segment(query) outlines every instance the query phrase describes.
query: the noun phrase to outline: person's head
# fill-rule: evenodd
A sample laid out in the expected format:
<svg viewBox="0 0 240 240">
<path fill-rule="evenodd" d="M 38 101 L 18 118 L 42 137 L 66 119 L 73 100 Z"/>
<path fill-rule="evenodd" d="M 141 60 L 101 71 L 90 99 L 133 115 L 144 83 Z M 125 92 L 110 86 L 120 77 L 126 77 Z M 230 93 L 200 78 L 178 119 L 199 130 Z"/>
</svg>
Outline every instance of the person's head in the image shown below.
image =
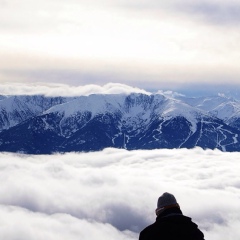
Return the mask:
<svg viewBox="0 0 240 240">
<path fill-rule="evenodd" d="M 157 206 L 157 210 L 156 208 L 155 212 L 157 216 L 163 212 L 165 210 L 170 208 L 174 208 L 175 207 L 180 208 L 178 202 L 177 204 L 176 198 L 171 194 L 166 192 L 162 194 L 158 199 Z"/>
</svg>

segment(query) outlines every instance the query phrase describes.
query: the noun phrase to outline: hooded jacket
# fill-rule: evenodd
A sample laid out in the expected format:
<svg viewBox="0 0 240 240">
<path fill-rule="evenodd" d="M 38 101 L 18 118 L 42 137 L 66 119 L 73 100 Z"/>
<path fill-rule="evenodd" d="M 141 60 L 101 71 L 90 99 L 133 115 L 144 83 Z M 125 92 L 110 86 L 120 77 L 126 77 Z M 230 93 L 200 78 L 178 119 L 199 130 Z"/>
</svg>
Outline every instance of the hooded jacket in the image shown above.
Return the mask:
<svg viewBox="0 0 240 240">
<path fill-rule="evenodd" d="M 140 233 L 139 240 L 204 240 L 204 236 L 202 232 L 198 229 L 198 227 L 195 223 L 190 220 L 192 219 L 183 215 L 180 209 L 175 207 L 176 208 L 167 209 L 157 217 L 155 223 L 147 227 Z"/>
</svg>

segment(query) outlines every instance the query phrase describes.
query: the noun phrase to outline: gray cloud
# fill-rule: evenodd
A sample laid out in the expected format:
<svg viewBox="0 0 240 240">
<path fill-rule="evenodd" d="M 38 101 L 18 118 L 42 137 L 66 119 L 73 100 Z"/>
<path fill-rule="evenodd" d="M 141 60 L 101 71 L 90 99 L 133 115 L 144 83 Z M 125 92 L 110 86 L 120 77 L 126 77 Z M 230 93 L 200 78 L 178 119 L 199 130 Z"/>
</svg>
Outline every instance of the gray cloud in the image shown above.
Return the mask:
<svg viewBox="0 0 240 240">
<path fill-rule="evenodd" d="M 8 240 L 16 239 L 20 235 L 25 239 L 80 239 L 84 240 L 91 239 L 121 239 L 136 240 L 141 229 L 155 220 L 154 212 L 157 198 L 162 192 L 167 191 L 174 193 L 184 213 L 193 218 L 204 232 L 207 239 L 221 240 L 223 236 L 228 236 L 228 239 L 236 239 L 240 237 L 240 219 L 239 215 L 240 207 L 239 201 L 240 191 L 238 153 L 227 153 L 196 148 L 192 150 L 181 149 L 173 150 L 130 151 L 115 149 L 106 149 L 102 152 L 57 154 L 51 156 L 43 155 L 37 156 L 0 153 L 0 179 L 2 183 L 0 187 L 0 237 Z"/>
<path fill-rule="evenodd" d="M 236 2 L 235 3 L 227 2 L 223 3 L 223 2 L 218 3 L 214 1 L 213 2 L 209 1 L 202 1 L 200 2 L 183 5 L 178 8 L 186 13 L 190 13 L 193 17 L 201 17 L 201 19 L 218 25 L 230 25 L 235 24 L 239 25 L 240 23 L 240 4 Z"/>
<path fill-rule="evenodd" d="M 131 9 L 140 10 L 143 12 L 149 12 L 160 11 L 162 12 L 166 11 L 171 14 L 183 14 L 187 17 L 196 18 L 213 23 L 218 25 L 225 24 L 233 24 L 240 23 L 240 3 L 234 0 L 226 1 L 206 0 L 202 1 L 202 0 L 196 1 L 182 0 L 164 1 L 148 0 L 150 1 L 141 0 L 139 1 L 133 1 L 129 2 L 125 1 L 123 5 L 127 10 L 127 8 Z"/>
</svg>

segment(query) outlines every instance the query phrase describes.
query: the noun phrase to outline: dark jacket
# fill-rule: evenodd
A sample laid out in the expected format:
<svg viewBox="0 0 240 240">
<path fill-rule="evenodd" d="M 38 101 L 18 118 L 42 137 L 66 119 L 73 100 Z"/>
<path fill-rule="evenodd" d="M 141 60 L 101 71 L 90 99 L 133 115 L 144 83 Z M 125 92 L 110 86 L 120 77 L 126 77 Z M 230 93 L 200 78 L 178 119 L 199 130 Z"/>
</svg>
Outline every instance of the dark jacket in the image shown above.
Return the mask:
<svg viewBox="0 0 240 240">
<path fill-rule="evenodd" d="M 161 214 L 157 217 L 156 222 L 151 225 L 147 227 L 140 233 L 139 240 L 204 240 L 204 236 L 202 232 L 199 230 L 197 225 L 191 221 L 191 218 L 184 216 L 179 208 L 170 208 L 172 209 L 167 209 Z"/>
</svg>

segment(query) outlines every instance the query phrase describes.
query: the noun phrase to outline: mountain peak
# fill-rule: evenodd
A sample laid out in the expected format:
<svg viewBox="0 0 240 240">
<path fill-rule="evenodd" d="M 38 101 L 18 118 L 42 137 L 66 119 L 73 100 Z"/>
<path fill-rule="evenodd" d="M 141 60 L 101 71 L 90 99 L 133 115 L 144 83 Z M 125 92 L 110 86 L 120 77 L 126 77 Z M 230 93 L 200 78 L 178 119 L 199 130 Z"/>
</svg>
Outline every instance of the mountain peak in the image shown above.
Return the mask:
<svg viewBox="0 0 240 240">
<path fill-rule="evenodd" d="M 28 153 L 44 153 L 76 151 L 87 151 L 98 150 L 109 147 L 132 149 L 179 148 L 184 147 L 191 148 L 198 146 L 205 148 L 217 148 L 223 151 L 240 151 L 240 137 L 240 107 L 239 102 L 220 96 L 211 97 L 191 98 L 178 94 L 173 98 L 173 94 L 146 94 L 137 92 L 128 94 L 93 94 L 88 96 L 68 97 L 45 97 L 40 95 L 30 96 L 12 96 L 0 99 L 0 109 L 1 113 L 0 120 L 0 151 L 10 151 L 14 152 L 21 151 Z"/>
</svg>

